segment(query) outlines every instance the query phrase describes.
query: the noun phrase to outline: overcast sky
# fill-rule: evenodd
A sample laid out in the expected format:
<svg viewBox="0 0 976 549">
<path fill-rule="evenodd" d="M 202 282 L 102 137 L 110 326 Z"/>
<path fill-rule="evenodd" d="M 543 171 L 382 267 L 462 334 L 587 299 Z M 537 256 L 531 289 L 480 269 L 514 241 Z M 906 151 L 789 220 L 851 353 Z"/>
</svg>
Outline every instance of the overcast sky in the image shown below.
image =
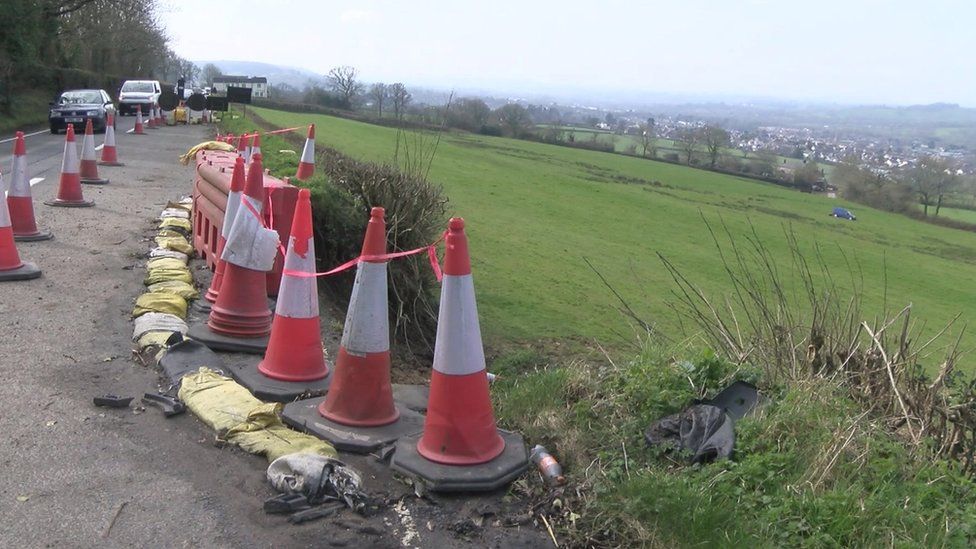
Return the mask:
<svg viewBox="0 0 976 549">
<path fill-rule="evenodd" d="M 626 2 L 606 0 L 437 1 L 213 0 L 160 0 L 162 19 L 178 55 L 190 59 L 250 60 L 293 66 L 324 73 L 335 65 L 353 65 L 366 81 L 382 81 L 451 88 L 482 88 L 514 93 L 531 91 L 557 93 L 560 89 L 672 93 L 711 96 L 724 95 L 845 102 L 900 104 L 947 102 L 976 106 L 976 0 L 649 0 Z"/>
</svg>

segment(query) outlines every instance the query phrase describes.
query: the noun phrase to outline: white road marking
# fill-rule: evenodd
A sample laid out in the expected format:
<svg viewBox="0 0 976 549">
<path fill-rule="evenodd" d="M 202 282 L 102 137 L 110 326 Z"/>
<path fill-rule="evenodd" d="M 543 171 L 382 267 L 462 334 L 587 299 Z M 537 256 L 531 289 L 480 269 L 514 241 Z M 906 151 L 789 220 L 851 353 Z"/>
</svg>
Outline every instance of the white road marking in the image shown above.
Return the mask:
<svg viewBox="0 0 976 549">
<path fill-rule="evenodd" d="M 23 136 L 26 138 L 44 133 L 48 133 L 50 131 L 48 130 L 41 130 L 39 131 L 38 131 L 26 134 Z M 17 138 L 15 137 L 11 137 L 11 138 L 0 140 L 0 144 L 1 144 L 13 141 Z"/>
<path fill-rule="evenodd" d="M 131 129 L 126 131 L 125 133 L 130 134 L 128 133 L 132 133 L 134 132 L 134 128 Z"/>
</svg>

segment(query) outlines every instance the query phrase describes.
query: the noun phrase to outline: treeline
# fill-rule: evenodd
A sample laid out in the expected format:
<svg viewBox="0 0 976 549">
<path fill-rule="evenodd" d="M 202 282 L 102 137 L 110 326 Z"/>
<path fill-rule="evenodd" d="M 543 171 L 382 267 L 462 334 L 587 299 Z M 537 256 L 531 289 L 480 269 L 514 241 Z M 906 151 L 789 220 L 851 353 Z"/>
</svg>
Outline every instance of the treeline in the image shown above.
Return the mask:
<svg viewBox="0 0 976 549">
<path fill-rule="evenodd" d="M 976 180 L 959 174 L 958 168 L 951 159 L 935 156 L 922 157 L 914 166 L 896 172 L 884 173 L 876 172 L 860 166 L 855 158 L 848 159 L 833 168 L 830 179 L 831 184 L 835 185 L 843 198 L 883 210 L 930 218 L 938 217 L 942 208 L 949 205 L 972 209 L 976 201 Z"/>
<path fill-rule="evenodd" d="M 133 78 L 157 79 L 166 82 L 175 82 L 178 77 L 193 72 L 193 64 L 175 55 L 168 47 L 165 32 L 157 18 L 157 0 L 4 0 L 3 12 L 12 16 L 0 34 L 0 112 L 10 113 L 17 95 L 25 93 L 40 93 L 53 95 L 67 87 L 102 87 L 114 97 L 122 80 Z"/>
</svg>

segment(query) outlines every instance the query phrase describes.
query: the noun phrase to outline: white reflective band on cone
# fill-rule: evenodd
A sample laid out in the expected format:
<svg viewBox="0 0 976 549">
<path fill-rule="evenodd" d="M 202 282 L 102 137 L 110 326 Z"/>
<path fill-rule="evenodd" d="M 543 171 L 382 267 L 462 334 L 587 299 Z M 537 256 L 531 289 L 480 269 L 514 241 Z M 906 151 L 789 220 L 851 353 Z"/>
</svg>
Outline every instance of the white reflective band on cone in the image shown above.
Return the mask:
<svg viewBox="0 0 976 549">
<path fill-rule="evenodd" d="M 0 195 L 0 228 L 11 227 L 11 221 L 7 204 L 7 200 Z M 2 174 L 0 174 L 0 193 L 6 189 Z"/>
<path fill-rule="evenodd" d="M 13 161 L 10 187 L 8 191 L 8 196 L 23 197 L 31 197 L 29 180 L 27 168 L 27 160 L 26 156 L 15 156 Z"/>
<path fill-rule="evenodd" d="M 106 126 L 104 144 L 107 147 L 115 147 L 116 145 L 114 132 L 114 128 L 111 126 Z"/>
<path fill-rule="evenodd" d="M 386 352 L 390 350 L 387 292 L 387 263 L 379 263 L 359 262 L 341 342 L 342 347 L 351 355 L 362 356 L 368 353 Z"/>
<path fill-rule="evenodd" d="M 78 163 L 77 150 L 74 143 L 66 140 L 65 145 L 65 152 L 63 157 L 62 170 L 63 173 L 78 173 Z"/>
<path fill-rule="evenodd" d="M 96 160 L 95 150 L 94 139 L 93 135 L 86 133 L 83 139 L 82 154 L 82 159 L 87 160 Z"/>
<path fill-rule="evenodd" d="M 318 317 L 319 312 L 315 277 L 297 277 L 284 274 L 282 277 L 275 311 L 276 315 L 291 318 L 313 318 Z M 307 252 L 304 258 L 293 251 L 295 238 L 291 238 L 292 242 L 288 249 L 284 264 L 284 270 L 311 273 L 315 273 L 315 256 L 313 238 L 308 239 Z"/>
<path fill-rule="evenodd" d="M 240 208 L 240 204 L 242 193 L 239 191 L 229 191 L 228 196 L 223 223 L 221 229 L 221 235 L 226 240 L 229 235 L 237 213 Z"/>
<path fill-rule="evenodd" d="M 447 275 L 443 277 L 433 364 L 433 368 L 442 374 L 453 375 L 466 375 L 485 370 L 486 366 L 478 317 L 472 275 L 457 276 Z"/>
<path fill-rule="evenodd" d="M 236 216 L 230 233 L 226 239 L 226 243 L 220 259 L 238 266 L 258 271 L 269 271 L 273 266 L 278 250 L 279 236 L 276 231 L 264 228 L 256 217 L 251 211 L 242 209 L 240 214 Z M 242 200 L 248 201 L 259 214 L 262 206 L 253 198 L 243 193 Z"/>
<path fill-rule="evenodd" d="M 307 139 L 304 147 L 300 161 L 303 163 L 314 163 L 314 148 L 315 146 L 314 139 Z"/>
</svg>

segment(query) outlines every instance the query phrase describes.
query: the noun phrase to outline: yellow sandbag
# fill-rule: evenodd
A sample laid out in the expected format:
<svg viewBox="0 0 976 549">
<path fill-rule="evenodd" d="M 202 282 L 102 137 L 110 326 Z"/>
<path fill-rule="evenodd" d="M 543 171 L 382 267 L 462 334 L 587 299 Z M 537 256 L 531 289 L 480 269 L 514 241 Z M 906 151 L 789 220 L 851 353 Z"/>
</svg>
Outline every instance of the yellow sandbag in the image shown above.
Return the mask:
<svg viewBox="0 0 976 549">
<path fill-rule="evenodd" d="M 185 319 L 187 311 L 187 302 L 181 297 L 177 295 L 165 293 L 146 293 L 138 296 L 132 315 L 134 318 L 150 312 L 155 312 L 171 314 Z"/>
<path fill-rule="evenodd" d="M 263 455 L 270 461 L 287 454 L 298 452 L 314 453 L 332 457 L 337 456 L 334 448 L 323 440 L 286 428 L 279 418 L 281 404 L 260 402 L 246 388 L 208 368 L 200 368 L 199 372 L 187 374 L 183 377 L 178 396 L 199 419 L 217 432 L 217 436 L 251 453 Z"/>
<path fill-rule="evenodd" d="M 167 331 L 150 331 L 152 332 L 147 332 L 138 338 L 137 345 L 140 350 L 150 346 L 157 346 L 161 347 L 165 345 L 167 340 L 172 336 L 173 332 Z"/>
<path fill-rule="evenodd" d="M 161 229 L 171 227 L 176 227 L 184 230 L 190 233 L 191 229 L 191 225 L 189 219 L 183 219 L 179 218 L 169 217 L 170 218 L 165 218 L 160 222 L 159 227 Z"/>
<path fill-rule="evenodd" d="M 199 292 L 190 284 L 183 281 L 175 280 L 170 280 L 156 283 L 149 286 L 146 291 L 156 293 L 164 293 L 177 295 L 186 300 L 193 300 L 199 298 Z"/>
<path fill-rule="evenodd" d="M 179 269 L 153 269 L 148 271 L 144 283 L 147 287 L 165 281 L 181 281 L 188 284 L 192 284 L 193 280 L 190 272 L 187 268 L 183 267 Z"/>
<path fill-rule="evenodd" d="M 193 254 L 193 248 L 184 236 L 156 236 L 155 241 L 158 246 L 177 251 L 189 255 Z"/>
<path fill-rule="evenodd" d="M 152 258 L 148 261 L 146 266 L 147 270 L 160 269 L 181 269 L 186 268 L 186 262 L 179 260 L 181 259 L 166 257 L 161 257 L 157 258 Z"/>
<path fill-rule="evenodd" d="M 206 141 L 198 144 L 190 148 L 186 154 L 180 156 L 180 163 L 187 166 L 194 157 L 199 150 L 220 150 L 230 152 L 236 151 L 236 146 L 231 144 L 217 141 Z"/>
<path fill-rule="evenodd" d="M 171 227 L 172 228 L 166 228 L 160 229 L 157 233 L 157 237 L 180 237 L 186 239 L 190 231 L 183 231 L 179 229 Z"/>
</svg>

